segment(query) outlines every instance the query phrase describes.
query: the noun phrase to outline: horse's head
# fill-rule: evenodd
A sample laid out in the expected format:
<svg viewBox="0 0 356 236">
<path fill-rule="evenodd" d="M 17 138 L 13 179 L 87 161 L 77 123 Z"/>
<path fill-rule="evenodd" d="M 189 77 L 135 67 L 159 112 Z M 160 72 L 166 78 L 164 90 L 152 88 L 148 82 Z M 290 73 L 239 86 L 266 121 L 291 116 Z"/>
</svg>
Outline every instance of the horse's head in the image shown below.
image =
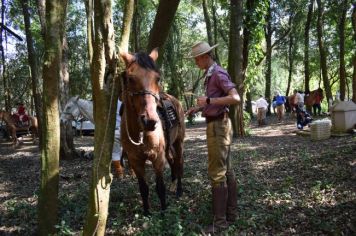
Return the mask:
<svg viewBox="0 0 356 236">
<path fill-rule="evenodd" d="M 155 64 L 155 61 L 158 56 L 158 52 L 155 48 L 149 55 L 144 53 L 137 53 L 133 55 L 125 52 L 120 54 L 125 62 L 126 66 L 125 76 L 123 77 L 124 87 L 124 103 L 136 113 L 139 122 L 144 130 L 149 131 L 155 130 L 156 126 L 159 121 L 159 117 L 157 111 L 157 106 L 160 98 L 159 97 L 160 88 L 159 84 L 160 74 Z"/>
<path fill-rule="evenodd" d="M 70 98 L 68 102 L 66 104 L 61 114 L 60 120 L 63 122 L 65 122 L 69 120 L 73 120 L 80 115 L 80 111 L 77 104 L 79 97 L 80 96 L 76 96 L 71 98 Z"/>
<path fill-rule="evenodd" d="M 319 88 L 318 87 L 317 91 L 321 99 L 325 98 L 324 97 L 323 93 L 323 89 Z"/>
</svg>

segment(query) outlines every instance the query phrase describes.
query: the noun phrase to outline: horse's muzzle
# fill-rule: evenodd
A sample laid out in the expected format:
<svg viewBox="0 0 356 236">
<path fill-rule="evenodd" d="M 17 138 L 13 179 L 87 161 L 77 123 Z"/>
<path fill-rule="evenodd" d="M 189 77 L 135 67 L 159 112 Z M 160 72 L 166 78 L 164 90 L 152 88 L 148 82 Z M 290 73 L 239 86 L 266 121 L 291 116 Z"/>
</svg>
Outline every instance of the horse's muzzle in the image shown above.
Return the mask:
<svg viewBox="0 0 356 236">
<path fill-rule="evenodd" d="M 147 117 L 143 115 L 139 118 L 141 118 L 141 122 L 145 131 L 154 131 L 156 129 L 157 121 L 152 119 L 147 119 Z"/>
</svg>

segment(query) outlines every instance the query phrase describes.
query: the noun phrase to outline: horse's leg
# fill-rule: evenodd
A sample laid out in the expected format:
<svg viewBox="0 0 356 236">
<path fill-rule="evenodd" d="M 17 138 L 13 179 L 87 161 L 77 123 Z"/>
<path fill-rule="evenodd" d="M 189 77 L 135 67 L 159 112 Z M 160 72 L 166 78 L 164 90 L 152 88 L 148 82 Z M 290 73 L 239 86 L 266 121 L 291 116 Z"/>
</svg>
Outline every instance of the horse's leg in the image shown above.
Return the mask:
<svg viewBox="0 0 356 236">
<path fill-rule="evenodd" d="M 150 214 L 149 212 L 149 208 L 150 208 L 148 199 L 149 195 L 149 188 L 145 180 L 145 168 L 144 170 L 145 161 L 138 160 L 134 160 L 129 158 L 130 162 L 130 164 L 132 164 L 133 169 L 138 180 L 140 194 L 142 199 L 144 211 L 144 215 L 146 216 Z"/>
<path fill-rule="evenodd" d="M 160 200 L 161 205 L 161 209 L 162 211 L 166 209 L 166 190 L 163 177 L 165 162 L 164 155 L 164 151 L 162 151 L 162 153 L 158 155 L 158 156 L 154 162 L 153 163 L 152 162 L 156 177 L 156 191 L 158 196 Z"/>
<path fill-rule="evenodd" d="M 171 171 L 172 177 L 172 183 L 176 182 L 176 195 L 178 198 L 182 196 L 182 186 L 181 179 L 183 175 L 183 141 L 181 140 L 176 140 L 174 144 L 173 145 L 174 149 L 173 158 L 174 158 L 173 167 Z"/>
</svg>

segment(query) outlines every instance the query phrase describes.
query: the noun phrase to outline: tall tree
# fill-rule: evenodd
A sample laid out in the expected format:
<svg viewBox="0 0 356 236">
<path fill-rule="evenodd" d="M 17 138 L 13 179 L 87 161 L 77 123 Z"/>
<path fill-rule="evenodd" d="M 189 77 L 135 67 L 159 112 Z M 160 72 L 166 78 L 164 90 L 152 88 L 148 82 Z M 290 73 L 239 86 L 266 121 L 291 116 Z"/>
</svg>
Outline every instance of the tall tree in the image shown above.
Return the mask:
<svg viewBox="0 0 356 236">
<path fill-rule="evenodd" d="M 60 111 L 64 108 L 66 103 L 69 99 L 69 83 L 68 60 L 68 47 L 67 38 L 64 33 L 62 43 L 63 41 L 62 50 L 62 58 L 60 72 L 60 80 L 59 84 L 60 94 L 59 98 L 60 102 Z M 60 157 L 64 159 L 71 159 L 76 158 L 78 154 L 75 150 L 74 141 L 73 139 L 74 133 L 72 130 L 72 126 L 71 122 L 65 122 L 60 124 Z"/>
<path fill-rule="evenodd" d="M 310 78 L 309 59 L 309 47 L 310 47 L 309 43 L 310 39 L 309 35 L 311 23 L 312 23 L 313 11 L 314 0 L 310 0 L 308 8 L 307 19 L 305 24 L 304 35 L 304 66 L 305 86 L 305 91 L 309 91 L 310 90 L 309 86 L 310 82 Z"/>
<path fill-rule="evenodd" d="M 323 34 L 323 22 L 324 8 L 322 4 L 321 0 L 317 0 L 318 8 L 317 30 L 318 46 L 319 46 L 320 60 L 322 76 L 324 86 L 326 94 L 327 99 L 328 101 L 333 98 L 332 97 L 330 82 L 328 76 L 327 65 L 327 61 L 326 50 L 324 45 Z"/>
<path fill-rule="evenodd" d="M 159 53 L 163 55 L 162 50 L 164 44 L 167 38 L 172 24 L 174 19 L 174 17 L 180 2 L 180 0 L 172 0 L 168 1 L 164 0 L 161 0 L 159 3 L 156 16 L 154 21 L 153 26 L 150 32 L 149 39 L 147 47 L 147 51 L 151 53 L 151 50 L 157 47 L 161 48 Z"/>
<path fill-rule="evenodd" d="M 266 17 L 265 35 L 266 43 L 266 58 L 265 79 L 265 97 L 269 105 L 268 106 L 267 114 L 271 113 L 270 109 L 271 105 L 271 88 L 272 60 L 272 39 L 273 31 L 274 31 L 272 27 L 272 13 L 271 4 L 272 4 L 271 0 L 267 3 L 268 5 Z"/>
<path fill-rule="evenodd" d="M 38 206 L 39 210 L 39 235 L 50 235 L 55 233 L 55 226 L 58 222 L 58 195 L 59 173 L 59 123 L 58 102 L 60 71 L 62 52 L 62 41 L 64 33 L 64 29 L 67 1 L 63 0 L 46 0 L 46 28 L 44 40 L 45 53 L 43 67 L 43 123 L 42 132 L 41 155 L 41 182 Z"/>
<path fill-rule="evenodd" d="M 31 23 L 29 11 L 28 6 L 28 0 L 21 0 L 24 19 L 25 30 L 27 46 L 28 56 L 28 63 L 30 67 L 30 72 L 32 88 L 32 93 L 34 98 L 35 108 L 36 113 L 38 122 L 39 132 L 40 146 L 41 144 L 41 137 L 42 117 L 42 110 L 41 95 L 39 89 L 39 83 L 41 79 L 39 63 L 37 59 L 38 57 L 34 47 L 34 43 L 32 34 L 31 29 Z"/>
<path fill-rule="evenodd" d="M 243 106 L 240 104 L 243 104 L 244 86 L 244 78 L 242 72 L 242 60 L 243 44 L 241 32 L 242 24 L 243 0 L 230 0 L 230 29 L 229 52 L 229 59 L 228 70 L 233 82 L 236 84 L 237 90 L 241 98 L 241 103 L 235 106 L 231 106 L 230 117 L 232 121 L 233 129 L 233 133 L 235 137 L 240 136 L 244 136 L 245 134 L 243 118 Z"/>
<path fill-rule="evenodd" d="M 213 32 L 210 18 L 208 9 L 207 0 L 202 0 L 202 4 L 204 16 L 205 21 L 206 29 L 207 34 L 208 42 L 210 45 L 214 45 L 213 34 Z"/>
<path fill-rule="evenodd" d="M 348 8 L 349 2 L 348 4 L 348 0 L 344 0 L 340 5 L 341 13 L 339 24 L 339 38 L 340 36 L 339 42 L 339 46 L 340 50 L 339 55 L 339 63 L 340 63 L 339 67 L 340 87 L 340 100 L 343 101 L 345 100 L 346 88 L 346 79 L 345 58 L 345 26 L 346 16 Z"/>
<path fill-rule="evenodd" d="M 119 94 L 117 87 L 120 82 L 118 74 L 118 60 L 116 57 L 114 35 L 113 28 L 111 0 L 104 0 L 102 1 L 95 1 L 93 6 L 89 6 L 94 7 L 86 12 L 94 12 L 93 24 L 87 26 L 89 27 L 94 26 L 94 30 L 88 29 L 94 33 L 93 41 L 93 54 L 91 66 L 91 76 L 93 87 L 95 131 L 94 144 L 94 160 L 92 178 L 90 188 L 90 194 L 86 218 L 83 235 L 105 235 L 106 222 L 107 218 L 111 179 L 110 168 L 116 117 L 117 102 Z M 132 14 L 134 0 L 126 1 L 124 17 L 124 27 L 122 37 L 127 42 L 121 42 L 121 50 L 127 51 L 127 49 L 130 31 Z"/>
<path fill-rule="evenodd" d="M 288 96 L 289 95 L 290 87 L 292 79 L 293 70 L 294 62 L 294 57 L 295 57 L 293 48 L 294 46 L 295 37 L 293 33 L 289 35 L 289 39 L 288 56 L 288 60 L 289 64 L 288 71 L 288 80 L 287 85 L 286 96 Z M 293 20 L 292 14 L 290 14 L 289 22 L 289 26 L 291 29 L 292 25 L 292 18 Z"/>
<path fill-rule="evenodd" d="M 352 99 L 356 104 L 356 51 L 354 46 L 353 64 L 353 68 L 352 85 L 353 91 L 352 95 Z M 353 42 L 355 46 L 356 44 L 356 2 L 353 2 L 353 9 L 351 19 L 354 33 L 353 36 Z"/>
</svg>

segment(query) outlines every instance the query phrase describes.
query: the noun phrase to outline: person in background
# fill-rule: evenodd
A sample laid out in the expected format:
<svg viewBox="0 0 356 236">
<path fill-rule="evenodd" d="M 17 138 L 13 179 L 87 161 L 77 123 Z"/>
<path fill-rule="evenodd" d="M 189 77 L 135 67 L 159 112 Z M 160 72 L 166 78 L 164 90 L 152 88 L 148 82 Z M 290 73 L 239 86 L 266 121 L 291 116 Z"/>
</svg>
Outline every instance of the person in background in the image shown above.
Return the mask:
<svg viewBox="0 0 356 236">
<path fill-rule="evenodd" d="M 115 131 L 113 147 L 112 156 L 112 163 L 114 171 L 114 175 L 120 178 L 124 177 L 124 170 L 122 165 L 121 164 L 122 152 L 120 128 L 121 124 L 121 116 L 120 111 L 122 103 L 119 99 L 118 101 L 116 115 L 116 120 Z"/>
<path fill-rule="evenodd" d="M 206 120 L 207 126 L 206 131 L 208 154 L 208 174 L 211 182 L 212 188 L 213 218 L 213 223 L 205 229 L 205 234 L 213 234 L 218 233 L 228 228 L 229 223 L 233 223 L 236 219 L 237 215 L 237 184 L 235 174 L 230 161 L 230 147 L 232 139 L 232 125 L 228 115 L 229 105 L 240 103 L 240 98 L 228 73 L 214 61 L 212 50 L 219 45 L 210 46 L 207 42 L 199 42 L 193 46 L 189 57 L 194 58 L 196 66 L 205 71 L 204 78 L 205 96 L 201 96 L 197 98 L 197 107 L 190 108 L 185 114 L 188 115 L 201 111 Z"/>
<path fill-rule="evenodd" d="M 318 93 L 316 93 L 315 98 L 315 100 L 313 106 L 313 114 L 314 116 L 318 114 L 319 117 L 321 114 L 321 108 L 322 96 Z"/>
<path fill-rule="evenodd" d="M 297 128 L 301 130 L 306 126 L 311 123 L 313 119 L 312 119 L 310 115 L 307 111 L 303 109 L 299 109 L 297 112 Z"/>
<path fill-rule="evenodd" d="M 304 107 L 304 97 L 301 92 L 300 92 L 295 89 L 294 91 L 295 97 L 296 110 L 298 111 L 298 109 L 303 109 Z"/>
<path fill-rule="evenodd" d="M 261 94 L 260 97 L 257 101 L 256 99 L 256 109 L 258 124 L 259 126 L 266 125 L 266 120 L 265 122 L 267 109 L 268 108 L 268 104 L 264 97 Z"/>
<path fill-rule="evenodd" d="M 277 114 L 278 120 L 280 123 L 283 119 L 284 113 L 284 105 L 286 101 L 285 102 L 285 97 L 280 94 L 281 93 L 277 91 L 276 94 L 276 102 Z"/>
<path fill-rule="evenodd" d="M 20 102 L 16 105 L 18 105 L 17 109 L 17 113 L 14 114 L 16 121 L 16 123 L 20 126 L 24 126 L 28 125 L 29 119 L 29 118 L 26 113 L 26 109 L 23 103 L 21 102 Z"/>
</svg>

